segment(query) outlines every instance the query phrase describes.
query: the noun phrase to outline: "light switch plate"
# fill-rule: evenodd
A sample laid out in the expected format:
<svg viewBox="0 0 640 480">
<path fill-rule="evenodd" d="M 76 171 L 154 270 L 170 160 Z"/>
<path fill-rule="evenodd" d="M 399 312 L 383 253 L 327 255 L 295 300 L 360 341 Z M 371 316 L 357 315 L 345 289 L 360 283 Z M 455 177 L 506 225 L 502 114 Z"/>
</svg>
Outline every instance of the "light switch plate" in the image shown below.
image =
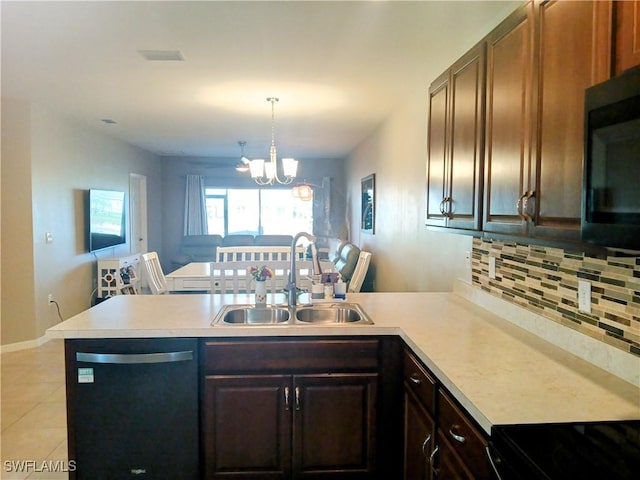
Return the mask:
<svg viewBox="0 0 640 480">
<path fill-rule="evenodd" d="M 591 313 L 591 284 L 587 281 L 579 280 L 578 285 L 578 303 L 579 311 L 586 313 Z"/>
<path fill-rule="evenodd" d="M 491 256 L 489 258 L 489 278 L 491 279 L 495 279 L 496 277 L 496 258 Z"/>
</svg>

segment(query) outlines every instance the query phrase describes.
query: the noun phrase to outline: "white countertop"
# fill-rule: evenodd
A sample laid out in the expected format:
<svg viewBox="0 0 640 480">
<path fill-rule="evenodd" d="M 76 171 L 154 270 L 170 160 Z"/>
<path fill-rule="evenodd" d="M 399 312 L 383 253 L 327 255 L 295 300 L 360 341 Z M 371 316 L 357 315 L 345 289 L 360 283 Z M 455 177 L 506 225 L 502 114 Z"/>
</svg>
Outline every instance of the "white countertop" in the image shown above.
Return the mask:
<svg viewBox="0 0 640 480">
<path fill-rule="evenodd" d="M 374 321 L 374 325 L 224 326 L 210 326 L 211 322 L 221 307 L 228 303 L 252 303 L 252 295 L 138 295 L 114 297 L 47 330 L 50 336 L 64 338 L 216 337 L 261 336 L 382 335 L 399 335 L 488 433 L 494 424 L 621 420 L 640 419 L 640 386 L 620 378 L 530 333 L 455 293 L 350 293 L 347 301 L 358 303 Z M 628 368 L 640 370 L 640 359 L 623 352 Z M 276 302 L 284 298 L 277 295 Z"/>
</svg>

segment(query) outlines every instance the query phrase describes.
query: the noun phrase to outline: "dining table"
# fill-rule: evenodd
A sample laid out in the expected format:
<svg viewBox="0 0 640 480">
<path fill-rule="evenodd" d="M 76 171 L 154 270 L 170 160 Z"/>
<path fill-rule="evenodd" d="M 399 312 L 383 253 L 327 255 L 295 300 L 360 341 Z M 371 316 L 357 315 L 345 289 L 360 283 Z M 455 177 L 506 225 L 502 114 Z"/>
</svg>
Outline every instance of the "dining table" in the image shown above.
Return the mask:
<svg viewBox="0 0 640 480">
<path fill-rule="evenodd" d="M 255 264 L 251 262 L 191 262 L 166 275 L 167 290 L 171 292 L 216 292 L 251 291 L 251 276 L 247 269 Z M 290 268 L 290 262 L 277 261 L 265 263 L 273 272 L 271 288 L 281 290 L 285 288 Z M 313 279 L 313 261 L 305 260 L 296 260 L 297 287 L 310 290 Z M 334 271 L 334 264 L 329 261 L 320 261 L 320 268 L 323 273 Z"/>
</svg>

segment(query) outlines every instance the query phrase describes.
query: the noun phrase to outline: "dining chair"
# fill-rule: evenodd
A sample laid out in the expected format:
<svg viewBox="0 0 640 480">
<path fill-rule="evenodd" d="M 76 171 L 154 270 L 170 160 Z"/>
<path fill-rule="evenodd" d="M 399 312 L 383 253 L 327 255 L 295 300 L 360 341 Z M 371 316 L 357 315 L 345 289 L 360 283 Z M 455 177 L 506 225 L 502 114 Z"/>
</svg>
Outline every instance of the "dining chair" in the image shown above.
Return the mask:
<svg viewBox="0 0 640 480">
<path fill-rule="evenodd" d="M 149 252 L 141 255 L 143 265 L 147 282 L 152 294 L 167 294 L 168 292 L 167 283 L 158 257 L 157 252 Z"/>
<path fill-rule="evenodd" d="M 349 283 L 347 291 L 351 293 L 356 293 L 360 292 L 366 276 L 372 255 L 372 252 L 361 251 L 358 258 L 357 262 Z"/>
</svg>

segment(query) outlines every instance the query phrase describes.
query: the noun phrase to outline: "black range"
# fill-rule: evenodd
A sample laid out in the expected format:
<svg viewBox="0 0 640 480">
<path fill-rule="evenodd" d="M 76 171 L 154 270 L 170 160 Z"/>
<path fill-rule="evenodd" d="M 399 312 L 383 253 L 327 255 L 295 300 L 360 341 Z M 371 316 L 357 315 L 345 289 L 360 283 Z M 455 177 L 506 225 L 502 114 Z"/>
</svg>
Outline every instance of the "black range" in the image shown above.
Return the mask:
<svg viewBox="0 0 640 480">
<path fill-rule="evenodd" d="M 551 479 L 567 480 L 574 479 L 602 479 L 611 480 L 639 478 L 640 470 L 640 420 L 628 421 L 517 425 L 493 425 L 488 453 L 500 480 L 522 479 L 526 480 Z"/>
</svg>

